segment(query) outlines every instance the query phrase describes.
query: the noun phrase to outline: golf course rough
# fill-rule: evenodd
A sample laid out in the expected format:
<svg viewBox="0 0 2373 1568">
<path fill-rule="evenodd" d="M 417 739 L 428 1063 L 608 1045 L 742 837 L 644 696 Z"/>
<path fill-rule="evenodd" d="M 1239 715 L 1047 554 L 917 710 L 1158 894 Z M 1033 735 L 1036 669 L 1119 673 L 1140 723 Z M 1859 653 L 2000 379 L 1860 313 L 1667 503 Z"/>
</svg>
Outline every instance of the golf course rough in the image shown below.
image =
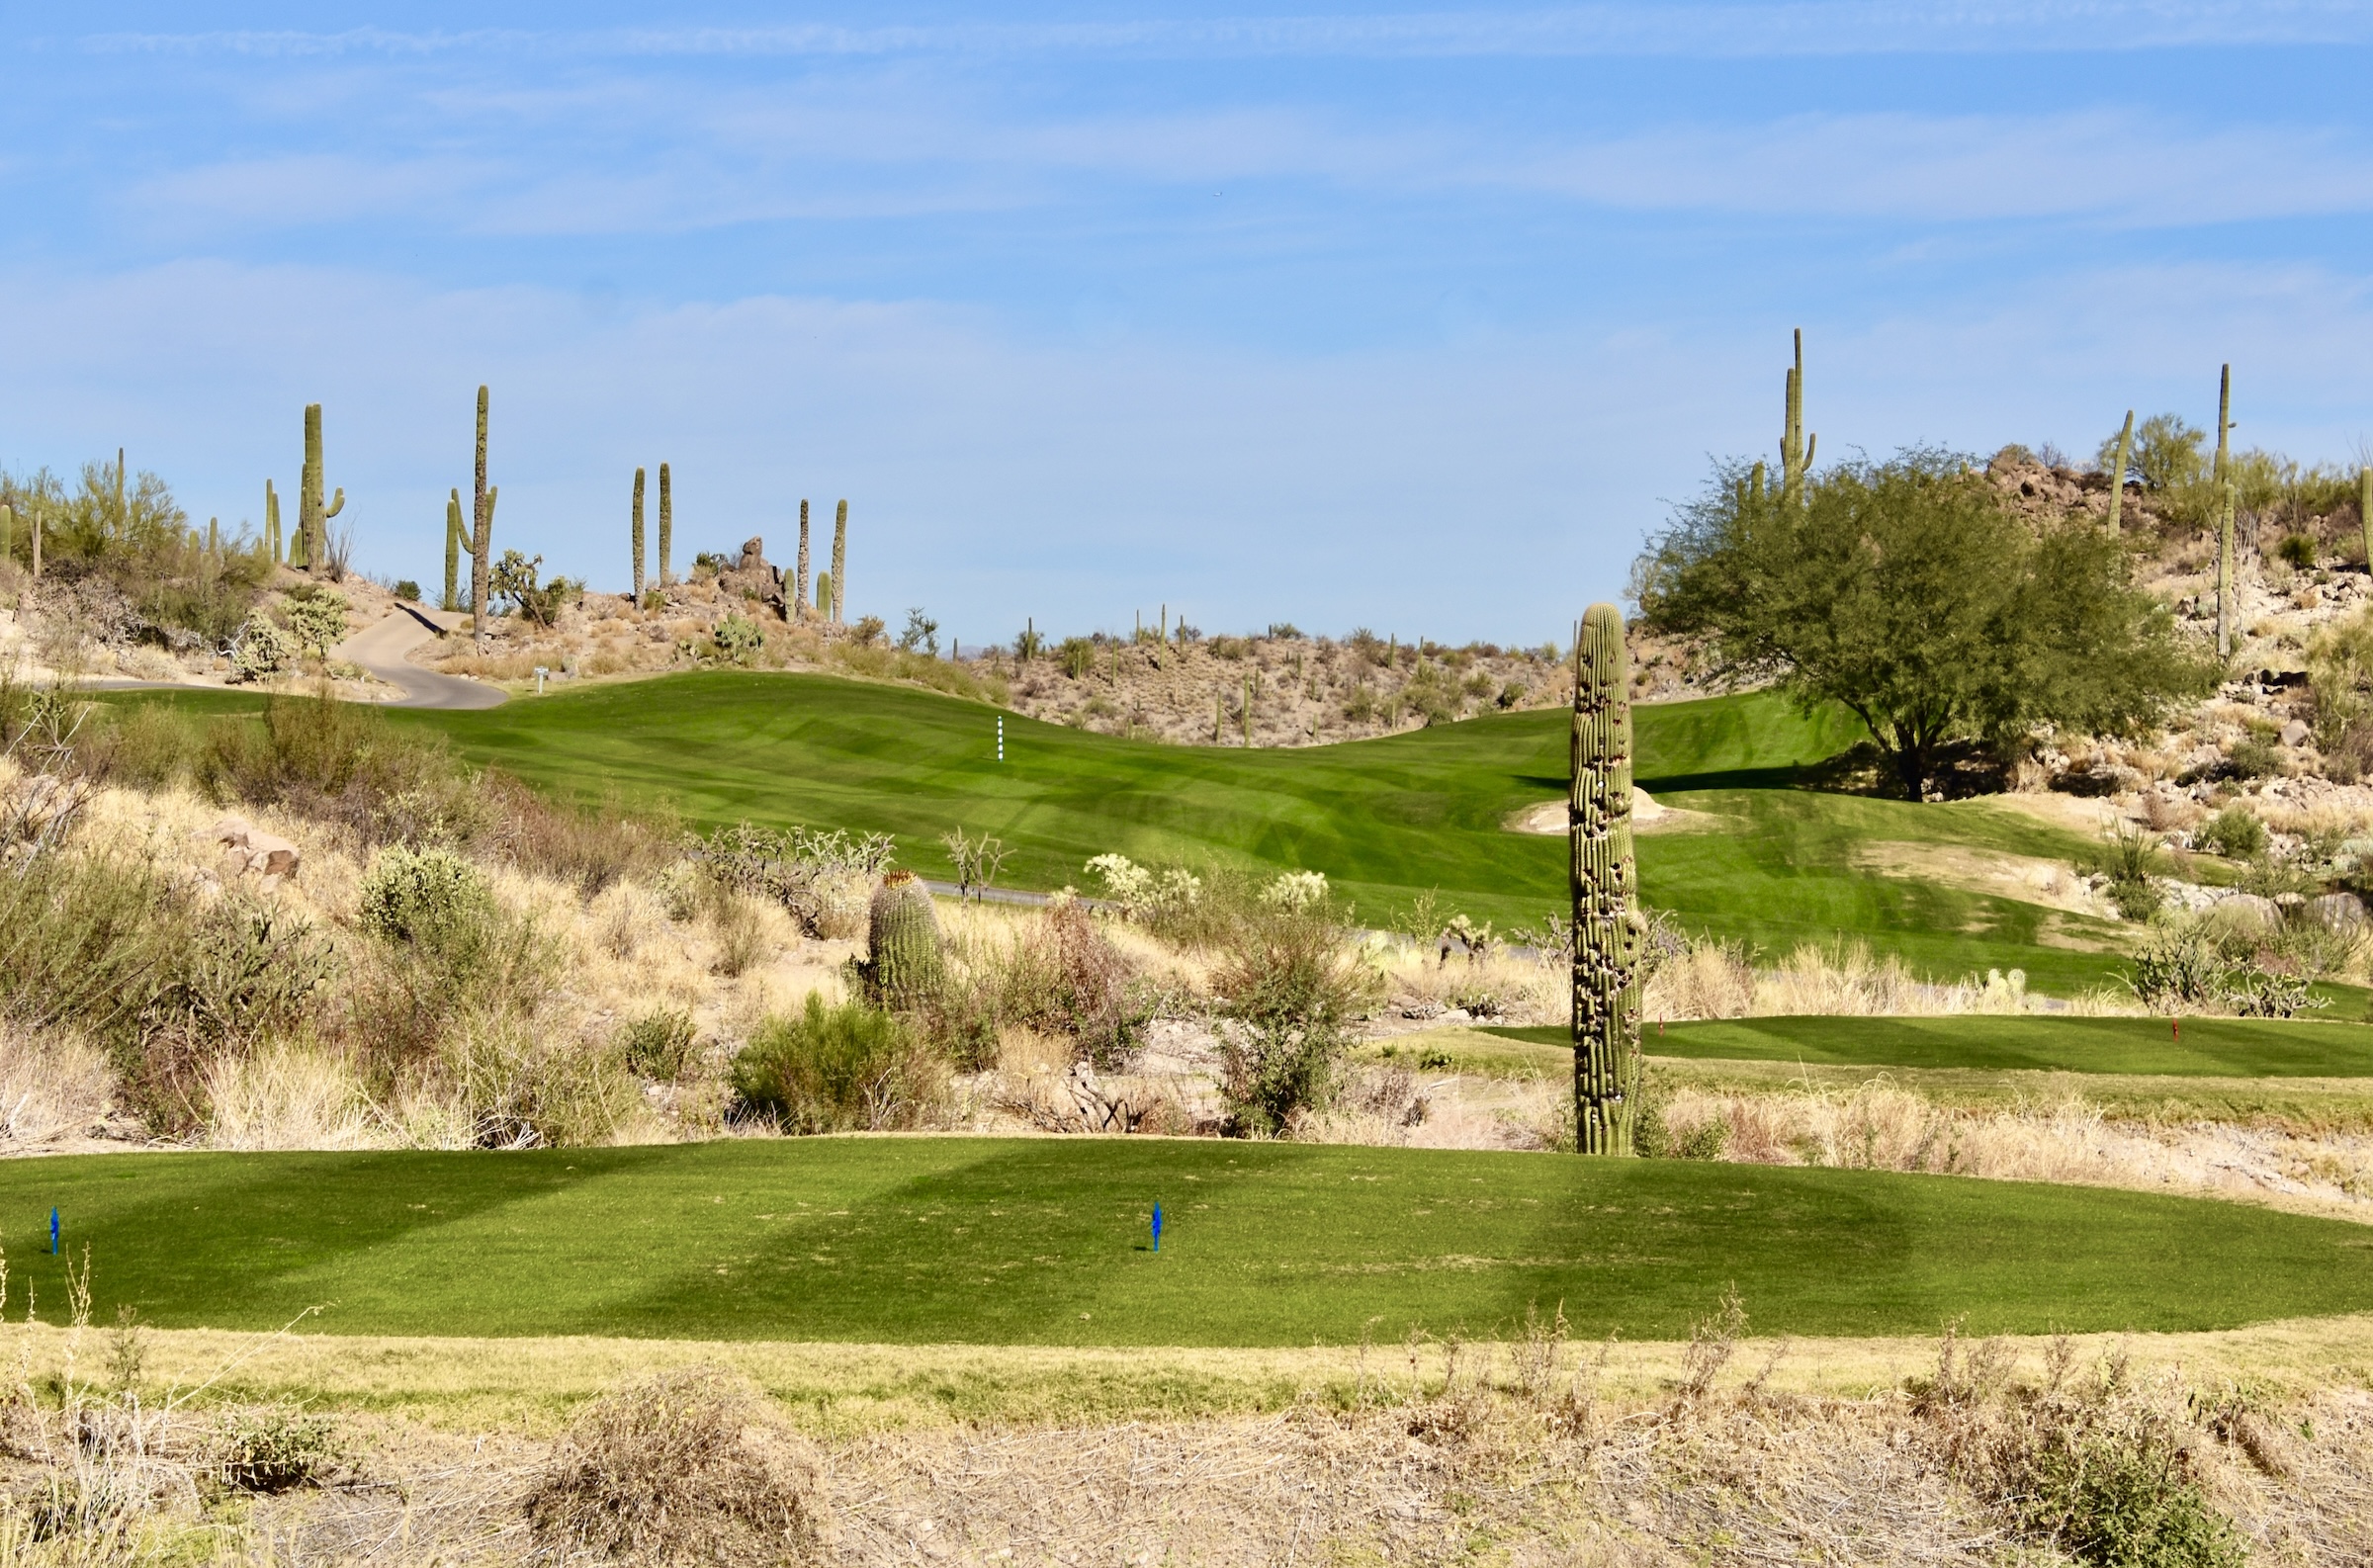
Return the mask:
<svg viewBox="0 0 2373 1568">
<path fill-rule="evenodd" d="M 1508 1334 L 1531 1305 L 1562 1307 L 1579 1336 L 1681 1337 L 1734 1282 L 1759 1334 L 1923 1334 L 1959 1319 L 1969 1333 L 2215 1329 L 2279 1318 L 2373 1310 L 2373 1229 L 2241 1205 L 2103 1189 L 1834 1170 L 1209 1141 L 854 1137 L 524 1153 L 141 1154 L 11 1162 L 0 1170 L 0 1236 L 52 1318 L 65 1300 L 62 1264 L 33 1243 L 53 1204 L 63 1213 L 68 1257 L 89 1256 L 98 1320 L 129 1304 L 154 1326 L 273 1330 L 314 1307 L 307 1332 L 476 1337 L 597 1335 L 684 1339 L 1061 1345 L 1290 1346 L 1428 1333 Z M 1147 1244 L 1154 1201 L 1169 1220 L 1159 1256 Z"/>
<path fill-rule="evenodd" d="M 1785 1015 L 1667 1023 L 1646 1040 L 1648 1055 L 1691 1060 L 1799 1062 L 1808 1065 L 2238 1079 L 2373 1079 L 2373 1026 L 2322 1020 L 1955 1014 L 1938 1016 Z M 1564 1031 L 1554 1026 L 1486 1026 L 1487 1035 L 1552 1047 L 1564 1045 Z"/>
</svg>

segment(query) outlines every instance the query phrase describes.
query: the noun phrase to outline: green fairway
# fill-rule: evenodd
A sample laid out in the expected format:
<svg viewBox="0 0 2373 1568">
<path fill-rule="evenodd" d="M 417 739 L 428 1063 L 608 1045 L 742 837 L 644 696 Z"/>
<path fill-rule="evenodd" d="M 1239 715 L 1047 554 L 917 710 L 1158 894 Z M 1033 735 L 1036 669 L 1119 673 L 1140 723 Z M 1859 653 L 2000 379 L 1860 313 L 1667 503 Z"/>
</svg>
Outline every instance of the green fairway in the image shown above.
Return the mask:
<svg viewBox="0 0 2373 1568">
<path fill-rule="evenodd" d="M 1931 1017 L 1782 1016 L 1651 1025 L 1643 1043 L 1651 1055 L 1686 1059 L 1805 1062 L 1809 1064 L 2219 1078 L 2373 1078 L 2373 1026 L 2320 1021 L 2214 1018 L 2057 1017 L 1967 1014 Z M 1492 1027 L 1484 1033 L 1564 1050 L 1568 1031 L 1553 1027 Z"/>
<path fill-rule="evenodd" d="M 1511 815 L 1565 794 L 1569 717 L 1562 709 L 1494 716 L 1365 741 L 1301 749 L 1188 747 L 1125 740 L 1006 715 L 1007 760 L 997 761 L 995 710 L 924 691 L 820 675 L 706 672 L 581 688 L 475 713 L 394 713 L 395 721 L 442 729 L 468 754 L 569 797 L 665 799 L 696 827 L 749 820 L 894 832 L 902 860 L 931 876 L 950 872 L 938 835 L 954 828 L 1000 835 L 1015 851 L 1005 880 L 1038 890 L 1083 882 L 1085 861 L 1098 853 L 1324 871 L 1371 921 L 1435 888 L 1445 908 L 1507 923 L 1536 922 L 1566 900 L 1563 838 L 1510 831 Z M 1855 936 L 1940 979 L 1992 968 L 2023 969 L 2036 989 L 2073 991 L 2112 980 L 2117 926 L 1940 882 L 1880 875 L 1859 862 L 1872 844 L 2068 857 L 2086 840 L 1984 801 L 1926 806 L 1797 789 L 1797 768 L 1832 754 L 1856 737 L 1840 714 L 1806 718 L 1776 697 L 1760 694 L 1637 708 L 1638 780 L 1662 803 L 1699 814 L 1694 829 L 1645 833 L 1638 844 L 1644 897 L 1691 926 L 1782 956 L 1798 942 Z M 256 697 L 140 694 L 113 701 L 173 701 L 212 711 L 254 710 Z"/>
<path fill-rule="evenodd" d="M 506 1154 L 133 1155 L 10 1162 L 0 1169 L 0 1232 L 48 1318 L 66 1305 L 60 1262 L 34 1250 L 54 1204 L 72 1256 L 89 1246 L 99 1319 L 128 1303 L 158 1327 L 272 1328 L 318 1304 L 308 1326 L 328 1332 L 464 1336 L 586 1335 L 957 1343 L 1282 1346 L 1429 1332 L 1505 1333 L 1531 1303 L 1563 1307 L 1582 1336 L 1675 1337 L 1735 1281 L 1760 1332 L 1832 1335 L 1929 1332 L 1964 1315 L 1970 1332 L 2194 1330 L 2373 1309 L 2373 1229 L 2231 1204 L 2102 1189 L 1830 1170 L 1199 1141 L 860 1138 Z M 1147 1250 L 1147 1218 L 1159 1200 L 1169 1221 L 1160 1255 Z"/>
</svg>

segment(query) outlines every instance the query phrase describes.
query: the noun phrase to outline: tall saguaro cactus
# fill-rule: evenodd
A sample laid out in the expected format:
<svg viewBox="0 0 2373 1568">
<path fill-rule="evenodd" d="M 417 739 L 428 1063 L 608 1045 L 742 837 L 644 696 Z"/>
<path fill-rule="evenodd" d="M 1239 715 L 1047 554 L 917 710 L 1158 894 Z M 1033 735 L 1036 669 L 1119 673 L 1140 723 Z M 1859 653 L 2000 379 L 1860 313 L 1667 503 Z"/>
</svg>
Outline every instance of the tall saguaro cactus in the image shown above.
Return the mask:
<svg viewBox="0 0 2373 1568">
<path fill-rule="evenodd" d="M 1794 335 L 1795 352 L 1794 363 L 1786 378 L 1784 428 L 1781 447 L 1783 499 L 1791 505 L 1802 505 L 1804 500 L 1804 483 L 1812 466 L 1818 435 L 1808 437 L 1803 430 L 1803 377 L 1802 328 L 1797 328 Z"/>
<path fill-rule="evenodd" d="M 300 541 L 304 554 L 303 566 L 309 571 L 319 567 L 326 559 L 326 523 L 342 510 L 344 499 L 342 486 L 336 489 L 334 500 L 323 506 L 322 404 L 307 404 L 304 419 L 305 455 L 300 493 Z"/>
<path fill-rule="evenodd" d="M 489 557 L 491 530 L 496 491 L 487 484 L 487 462 L 489 395 L 487 387 L 482 383 L 477 395 L 473 513 L 472 518 L 472 574 L 471 609 L 474 640 L 479 649 L 483 649 L 487 635 L 486 616 L 490 583 Z"/>
<path fill-rule="evenodd" d="M 2373 466 L 2360 468 L 2360 522 L 2365 542 L 2368 571 L 2373 573 Z"/>
<path fill-rule="evenodd" d="M 845 556 L 848 504 L 843 497 L 837 504 L 832 564 L 832 603 L 828 620 L 836 627 L 845 623 Z"/>
<path fill-rule="evenodd" d="M 132 537 L 131 518 L 128 499 L 126 450 L 120 446 L 115 479 L 115 509 L 113 523 L 118 537 L 129 544 Z"/>
<path fill-rule="evenodd" d="M 2127 412 L 2118 442 L 2113 466 L 2110 475 L 2110 495 L 2107 519 L 2108 532 L 2114 537 L 2119 533 L 2124 485 L 2132 454 L 2132 440 L 2134 425 L 2134 410 L 2130 408 Z"/>
<path fill-rule="evenodd" d="M 2233 565 L 2236 496 L 2228 473 L 2231 393 L 2230 364 L 2222 367 L 2217 441 L 2212 479 L 2219 487 L 2221 510 L 2217 601 L 2217 647 L 2221 658 L 2232 653 Z"/>
<path fill-rule="evenodd" d="M 440 608 L 450 614 L 460 610 L 459 560 L 464 548 L 465 527 L 458 486 L 449 490 L 446 524 L 443 590 L 440 602 Z"/>
<path fill-rule="evenodd" d="M 632 491 L 631 528 L 633 595 L 639 606 L 644 597 L 646 582 L 646 536 L 645 517 L 646 472 L 641 466 L 635 472 Z"/>
<path fill-rule="evenodd" d="M 1588 609 L 1576 639 L 1569 813 L 1573 937 L 1572 1017 L 1578 1153 L 1627 1155 L 1633 1153 L 1639 1080 L 1637 962 L 1641 932 L 1631 822 L 1632 739 L 1625 628 L 1618 608 L 1602 602 Z"/>
<path fill-rule="evenodd" d="M 803 497 L 800 502 L 798 543 L 796 561 L 795 595 L 793 618 L 795 622 L 804 622 L 809 617 L 810 571 L 810 517 L 808 500 Z"/>
<path fill-rule="evenodd" d="M 272 480 L 268 479 L 266 482 L 264 512 L 264 529 L 269 558 L 273 566 L 279 566 L 286 562 L 280 505 Z"/>
<path fill-rule="evenodd" d="M 659 581 L 662 590 L 671 583 L 672 517 L 670 466 L 663 461 L 659 467 L 658 536 Z"/>
</svg>

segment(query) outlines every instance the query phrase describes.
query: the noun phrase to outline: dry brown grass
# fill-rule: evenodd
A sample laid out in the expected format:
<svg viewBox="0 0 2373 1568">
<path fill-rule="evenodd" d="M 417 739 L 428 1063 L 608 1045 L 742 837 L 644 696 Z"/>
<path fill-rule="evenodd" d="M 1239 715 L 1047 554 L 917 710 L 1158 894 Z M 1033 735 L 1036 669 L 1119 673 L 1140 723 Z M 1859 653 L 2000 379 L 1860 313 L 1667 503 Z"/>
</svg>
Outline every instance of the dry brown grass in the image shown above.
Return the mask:
<svg viewBox="0 0 2373 1568">
<path fill-rule="evenodd" d="M 815 1547 L 818 1523 L 816 1471 L 812 1458 L 744 1380 L 712 1366 L 660 1371 L 606 1396 L 577 1413 L 525 1501 L 525 1514 L 538 1543 L 557 1554 L 583 1550 L 614 1561 L 657 1564 L 769 1564 L 807 1560 Z"/>
<path fill-rule="evenodd" d="M 1939 1352 L 1936 1341 L 1741 1341 L 1718 1315 L 1694 1344 L 1574 1346 L 1538 1315 L 1520 1341 L 1256 1351 L 278 1340 L 247 1377 L 305 1386 L 354 1439 L 357 1474 L 330 1489 L 257 1498 L 216 1522 L 203 1559 L 257 1563 L 816 1560 L 848 1563 L 1707 1562 L 2046 1563 L 2066 1561 L 2001 1481 L 2065 1434 L 2158 1433 L 2175 1459 L 2149 1484 L 2190 1483 L 2261 1560 L 2340 1567 L 2373 1550 L 2373 1402 L 2359 1384 L 2373 1350 L 2373 1319 L 2338 1320 L 2210 1335 L 2014 1341 Z M 126 1559 L 38 1541 L 0 1510 L 0 1566 Z M 441 1404 L 443 1431 L 402 1413 L 402 1390 L 427 1383 L 440 1403 L 465 1384 L 497 1391 L 509 1416 Z M 146 1504 L 150 1542 L 201 1527 L 190 1500 L 161 1489 Z M 228 1336 L 163 1335 L 150 1379 L 236 1343 Z M 894 1384 L 914 1393 L 851 1424 L 846 1407 Z M 24 1330 L 37 1376 L 67 1336 Z M 1099 1404 L 1119 1373 L 1132 1377 L 1136 1411 Z M 183 1431 L 220 1430 L 209 1412 Z"/>
<path fill-rule="evenodd" d="M 99 1133 L 108 1120 L 116 1089 L 115 1075 L 100 1050 L 77 1034 L 62 1031 L 39 1037 L 15 1024 L 0 1019 L 0 1154 L 27 1154 Z"/>
</svg>

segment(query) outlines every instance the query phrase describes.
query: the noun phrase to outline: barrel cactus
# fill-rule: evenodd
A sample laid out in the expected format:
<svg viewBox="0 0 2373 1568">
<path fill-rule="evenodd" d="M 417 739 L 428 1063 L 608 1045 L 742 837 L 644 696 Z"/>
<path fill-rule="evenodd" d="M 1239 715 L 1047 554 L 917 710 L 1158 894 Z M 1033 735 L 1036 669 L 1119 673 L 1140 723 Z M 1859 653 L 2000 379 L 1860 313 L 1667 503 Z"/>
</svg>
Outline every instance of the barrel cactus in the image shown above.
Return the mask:
<svg viewBox="0 0 2373 1568">
<path fill-rule="evenodd" d="M 1620 612 L 1612 605 L 1598 604 L 1589 609 L 1577 635 L 1569 808 L 1573 930 L 1572 1020 L 1578 1152 L 1626 1156 L 1633 1153 L 1640 1079 L 1638 962 L 1643 922 L 1638 907 L 1631 819 L 1632 740 L 1625 628 Z"/>
<path fill-rule="evenodd" d="M 869 921 L 869 957 L 862 969 L 868 996 L 880 1005 L 911 1006 L 926 1001 L 937 992 L 943 972 L 942 939 L 929 891 L 909 871 L 892 871 L 872 897 Z"/>
</svg>

